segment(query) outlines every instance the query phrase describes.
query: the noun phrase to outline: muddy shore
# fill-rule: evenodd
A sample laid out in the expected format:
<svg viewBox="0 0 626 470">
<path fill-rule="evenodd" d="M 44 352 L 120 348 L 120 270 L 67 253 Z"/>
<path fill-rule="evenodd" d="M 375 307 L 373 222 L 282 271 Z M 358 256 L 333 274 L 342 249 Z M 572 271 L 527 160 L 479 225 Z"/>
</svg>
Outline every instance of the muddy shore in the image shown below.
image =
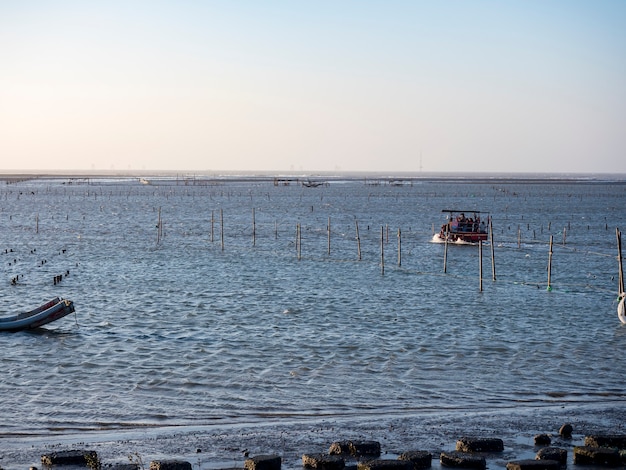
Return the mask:
<svg viewBox="0 0 626 470">
<path fill-rule="evenodd" d="M 245 457 L 266 454 L 281 455 L 283 469 L 302 469 L 302 454 L 327 452 L 331 443 L 340 440 L 374 440 L 381 443 L 382 458 L 396 458 L 402 451 L 425 450 L 433 453 L 433 469 L 440 466 L 437 457 L 440 452 L 453 450 L 458 439 L 465 436 L 501 438 L 504 442 L 504 451 L 488 459 L 488 468 L 504 468 L 508 461 L 535 457 L 537 450 L 533 436 L 546 433 L 552 437 L 552 445 L 567 449 L 570 463 L 573 446 L 583 444 L 585 435 L 594 434 L 624 433 L 626 428 L 626 402 L 616 401 L 608 404 L 573 404 L 472 411 L 463 410 L 431 411 L 394 415 L 379 415 L 372 413 L 360 416 L 340 416 L 312 418 L 270 418 L 242 423 L 233 422 L 199 426 L 153 427 L 117 430 L 50 432 L 20 435 L 4 435 L 0 437 L 0 466 L 5 470 L 41 467 L 41 455 L 55 451 L 80 449 L 96 451 L 104 467 L 137 460 L 147 469 L 151 461 L 175 459 L 189 461 L 195 469 L 243 468 Z M 566 422 L 573 426 L 572 439 L 559 437 L 558 430 Z"/>
</svg>

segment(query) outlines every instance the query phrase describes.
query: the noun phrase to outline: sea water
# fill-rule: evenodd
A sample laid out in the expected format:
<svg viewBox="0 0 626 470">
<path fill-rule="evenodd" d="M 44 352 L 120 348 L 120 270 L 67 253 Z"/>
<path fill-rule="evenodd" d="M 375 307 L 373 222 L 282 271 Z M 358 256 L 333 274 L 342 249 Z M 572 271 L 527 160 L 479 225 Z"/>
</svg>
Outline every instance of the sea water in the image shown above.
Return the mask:
<svg viewBox="0 0 626 470">
<path fill-rule="evenodd" d="M 37 330 L 0 334 L 2 420 L 4 431 L 10 434 L 246 421 L 283 417 L 356 416 L 436 410 L 483 410 L 571 403 L 611 403 L 624 401 L 626 327 L 617 318 L 618 271 L 616 229 L 626 222 L 626 184 L 623 179 L 406 178 L 402 179 L 328 177 L 321 186 L 307 187 L 294 178 L 152 178 L 147 185 L 134 178 L 35 178 L 0 187 L 0 261 L 4 316 L 30 309 L 57 295 L 74 301 L 76 313 Z M 450 246 L 433 242 L 448 210 L 484 211 L 493 222 L 493 244 L 476 245 Z"/>
</svg>

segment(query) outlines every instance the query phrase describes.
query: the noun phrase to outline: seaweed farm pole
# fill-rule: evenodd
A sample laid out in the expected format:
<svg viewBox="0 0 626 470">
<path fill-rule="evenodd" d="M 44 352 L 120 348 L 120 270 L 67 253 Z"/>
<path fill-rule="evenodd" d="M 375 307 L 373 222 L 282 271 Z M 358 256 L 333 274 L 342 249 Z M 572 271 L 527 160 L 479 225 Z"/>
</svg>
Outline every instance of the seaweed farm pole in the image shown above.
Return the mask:
<svg viewBox="0 0 626 470">
<path fill-rule="evenodd" d="M 564 227 L 563 232 L 563 245 L 567 244 L 566 243 L 566 240 L 567 228 Z"/>
<path fill-rule="evenodd" d="M 162 224 L 161 217 L 161 207 L 159 207 L 158 211 L 157 230 L 157 244 L 159 244 L 161 239 L 161 228 Z"/>
<path fill-rule="evenodd" d="M 398 265 L 400 268 L 401 264 L 401 230 L 399 227 L 398 229 L 397 235 L 398 239 Z"/>
<path fill-rule="evenodd" d="M 553 251 L 553 235 L 550 236 L 549 251 L 548 272 L 548 281 L 547 290 L 550 291 L 552 290 L 551 285 L 551 267 Z"/>
<path fill-rule="evenodd" d="M 448 240 L 449 228 L 450 227 L 446 226 L 446 229 L 444 241 L 444 267 L 443 272 L 446 273 L 447 271 L 447 258 Z"/>
<path fill-rule="evenodd" d="M 211 213 L 211 243 L 215 242 L 214 241 L 214 210 L 212 210 Z"/>
<path fill-rule="evenodd" d="M 381 226 L 381 235 L 380 239 L 381 253 L 381 274 L 384 275 L 384 245 L 385 243 L 384 228 L 385 227 Z"/>
<path fill-rule="evenodd" d="M 253 206 L 252 211 L 252 226 L 253 242 L 253 246 L 256 246 L 256 233 L 255 214 L 255 209 Z"/>
<path fill-rule="evenodd" d="M 493 219 L 489 218 L 489 231 L 491 251 L 492 273 L 492 277 L 494 282 L 496 279 L 496 269 L 495 265 L 494 246 L 493 231 L 492 220 Z"/>
<path fill-rule="evenodd" d="M 330 217 L 328 217 L 327 230 L 327 254 L 330 255 L 331 251 L 331 221 Z"/>
<path fill-rule="evenodd" d="M 224 224 L 223 213 L 223 209 L 220 209 L 220 215 L 221 235 L 221 248 L 223 252 L 224 250 Z"/>
<path fill-rule="evenodd" d="M 622 295 L 624 292 L 624 287 L 623 264 L 622 252 L 621 239 L 621 233 L 617 227 L 616 232 L 618 251 L 618 260 L 619 280 L 618 291 L 619 289 L 618 295 Z"/>
<path fill-rule="evenodd" d="M 519 249 L 521 246 L 521 229 L 519 225 L 518 226 L 518 241 L 517 243 Z"/>
<path fill-rule="evenodd" d="M 483 290 L 483 284 L 482 263 L 482 240 L 479 240 L 478 246 L 479 256 L 479 291 L 482 292 Z"/>
<path fill-rule="evenodd" d="M 301 259 L 301 226 L 299 222 L 296 227 L 296 242 L 297 258 L 299 262 Z"/>
<path fill-rule="evenodd" d="M 359 233 L 358 220 L 355 220 L 356 231 L 357 249 L 358 254 L 358 258 L 359 262 L 362 258 L 361 257 L 361 250 Z"/>
<path fill-rule="evenodd" d="M 36 217 L 36 233 L 39 233 L 39 214 L 37 214 Z"/>
</svg>

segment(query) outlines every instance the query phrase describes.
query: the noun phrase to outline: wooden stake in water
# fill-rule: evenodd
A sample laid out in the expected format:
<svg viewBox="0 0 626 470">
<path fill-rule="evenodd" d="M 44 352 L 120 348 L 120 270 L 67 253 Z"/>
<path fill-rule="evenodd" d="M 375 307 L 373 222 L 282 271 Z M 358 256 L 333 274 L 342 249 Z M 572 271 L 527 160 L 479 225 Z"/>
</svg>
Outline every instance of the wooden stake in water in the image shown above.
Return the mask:
<svg viewBox="0 0 626 470">
<path fill-rule="evenodd" d="M 161 207 L 159 207 L 158 211 L 157 230 L 157 244 L 159 244 L 161 240 L 162 218 L 161 220 Z"/>
<path fill-rule="evenodd" d="M 360 238 L 359 233 L 358 220 L 355 220 L 356 232 L 357 247 L 358 257 L 359 262 L 361 259 L 361 253 Z"/>
<path fill-rule="evenodd" d="M 446 226 L 445 236 L 444 241 L 444 267 L 443 272 L 447 274 L 447 258 L 448 242 L 449 230 L 449 226 Z"/>
<path fill-rule="evenodd" d="M 401 230 L 402 229 L 398 228 L 397 236 L 398 240 L 398 265 L 400 268 L 401 264 Z"/>
<path fill-rule="evenodd" d="M 257 245 L 256 244 L 256 232 L 255 213 L 255 208 L 253 208 L 252 211 L 252 226 L 253 242 L 253 246 Z"/>
<path fill-rule="evenodd" d="M 495 264 L 494 247 L 493 228 L 492 224 L 492 220 L 493 219 L 489 218 L 489 228 L 490 244 L 491 254 L 492 274 L 492 278 L 494 282 L 496 279 L 496 269 Z"/>
<path fill-rule="evenodd" d="M 221 235 L 221 250 L 224 251 L 224 226 L 223 209 L 220 209 L 220 215 Z"/>
<path fill-rule="evenodd" d="M 384 275 L 384 246 L 385 242 L 384 233 L 384 227 L 381 226 L 381 235 L 380 239 L 381 253 L 381 274 Z"/>
<path fill-rule="evenodd" d="M 548 274 L 548 281 L 547 290 L 550 291 L 552 290 L 551 283 L 551 267 L 553 251 L 553 237 L 551 234 L 550 238 L 549 249 Z"/>
<path fill-rule="evenodd" d="M 482 264 L 482 240 L 479 240 L 478 246 L 479 256 L 479 290 L 481 293 L 483 289 L 483 285 Z"/>
<path fill-rule="evenodd" d="M 330 217 L 328 217 L 327 230 L 327 254 L 330 255 L 331 251 L 331 221 Z"/>
<path fill-rule="evenodd" d="M 39 214 L 37 214 L 36 217 L 36 233 L 40 232 L 39 231 Z"/>
<path fill-rule="evenodd" d="M 210 235 L 211 243 L 215 242 L 214 241 L 214 210 L 212 210 L 211 213 L 211 230 Z"/>
<path fill-rule="evenodd" d="M 301 259 L 301 227 L 300 223 L 298 223 L 296 229 L 296 238 L 297 258 L 299 262 Z"/>
</svg>

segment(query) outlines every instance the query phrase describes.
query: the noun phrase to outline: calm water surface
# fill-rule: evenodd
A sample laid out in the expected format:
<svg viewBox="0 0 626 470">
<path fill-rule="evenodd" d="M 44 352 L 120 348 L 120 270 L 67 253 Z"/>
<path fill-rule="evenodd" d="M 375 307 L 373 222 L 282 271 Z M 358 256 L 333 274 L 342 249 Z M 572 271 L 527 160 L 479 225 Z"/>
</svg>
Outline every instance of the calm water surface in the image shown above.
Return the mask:
<svg viewBox="0 0 626 470">
<path fill-rule="evenodd" d="M 626 222 L 626 186 L 625 182 L 417 181 L 394 185 L 373 180 L 333 180 L 326 186 L 278 185 L 263 180 L 206 182 L 156 180 L 146 186 L 133 179 L 37 179 L 3 186 L 0 190 L 0 242 L 4 308 L 6 314 L 28 309 L 56 295 L 74 300 L 77 313 L 38 331 L 0 334 L 2 420 L 6 433 L 173 424 L 203 424 L 221 420 L 253 420 L 268 416 L 308 416 L 397 413 L 436 409 L 482 409 L 575 402 L 596 403 L 624 401 L 626 326 L 617 321 L 616 304 L 618 266 L 615 229 Z M 444 246 L 431 240 L 443 219 L 442 209 L 484 210 L 493 216 L 496 281 L 492 280 L 490 244 L 483 246 L 483 292 L 479 291 L 479 255 L 477 246 L 449 246 L 444 274 Z M 553 235 L 552 291 L 547 291 L 548 241 Z M 159 209 L 164 233 L 157 239 Z M 398 262 L 398 229 L 401 233 L 401 266 Z M 64 273 L 62 282 L 54 286 L 53 276 Z M 295 237 L 300 223 L 300 257 Z M 358 260 L 357 223 L 362 255 Z"/>
</svg>

